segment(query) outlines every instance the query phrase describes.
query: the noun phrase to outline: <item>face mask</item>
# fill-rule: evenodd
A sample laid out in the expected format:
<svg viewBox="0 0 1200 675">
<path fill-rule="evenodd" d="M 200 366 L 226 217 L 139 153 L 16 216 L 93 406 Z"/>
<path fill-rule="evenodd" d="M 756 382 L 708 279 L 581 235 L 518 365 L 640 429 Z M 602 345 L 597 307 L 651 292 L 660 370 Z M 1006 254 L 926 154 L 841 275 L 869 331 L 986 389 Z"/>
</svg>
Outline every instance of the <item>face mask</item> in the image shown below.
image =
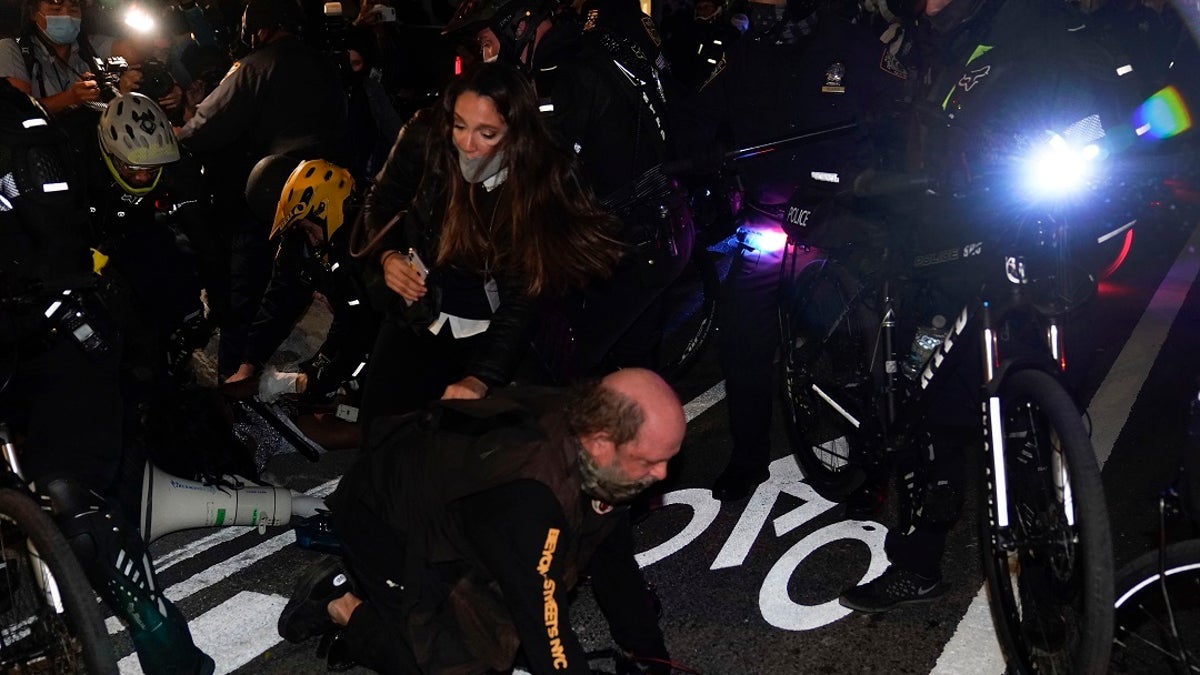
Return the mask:
<svg viewBox="0 0 1200 675">
<path fill-rule="evenodd" d="M 60 45 L 72 44 L 79 35 L 81 24 L 81 18 L 57 15 L 45 16 L 46 24 L 45 35 L 54 43 Z"/>
<path fill-rule="evenodd" d="M 499 59 L 499 52 L 491 57 L 482 59 L 484 63 L 496 63 Z"/>
<path fill-rule="evenodd" d="M 481 183 L 498 175 L 504 170 L 505 160 L 505 153 L 501 151 L 496 151 L 491 154 L 469 159 L 464 151 L 458 150 L 459 166 L 464 179 L 470 183 Z"/>
</svg>

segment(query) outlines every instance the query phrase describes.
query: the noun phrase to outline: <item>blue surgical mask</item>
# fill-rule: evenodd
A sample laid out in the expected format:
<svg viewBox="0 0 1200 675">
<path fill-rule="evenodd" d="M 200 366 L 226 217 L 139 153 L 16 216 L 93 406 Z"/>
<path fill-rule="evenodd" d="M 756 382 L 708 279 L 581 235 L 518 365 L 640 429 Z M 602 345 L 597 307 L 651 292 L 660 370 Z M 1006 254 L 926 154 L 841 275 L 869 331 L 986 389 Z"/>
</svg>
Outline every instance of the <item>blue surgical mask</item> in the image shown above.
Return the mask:
<svg viewBox="0 0 1200 675">
<path fill-rule="evenodd" d="M 46 24 L 45 35 L 54 43 L 60 45 L 66 45 L 74 43 L 80 32 L 81 18 L 61 15 L 45 15 Z"/>
</svg>

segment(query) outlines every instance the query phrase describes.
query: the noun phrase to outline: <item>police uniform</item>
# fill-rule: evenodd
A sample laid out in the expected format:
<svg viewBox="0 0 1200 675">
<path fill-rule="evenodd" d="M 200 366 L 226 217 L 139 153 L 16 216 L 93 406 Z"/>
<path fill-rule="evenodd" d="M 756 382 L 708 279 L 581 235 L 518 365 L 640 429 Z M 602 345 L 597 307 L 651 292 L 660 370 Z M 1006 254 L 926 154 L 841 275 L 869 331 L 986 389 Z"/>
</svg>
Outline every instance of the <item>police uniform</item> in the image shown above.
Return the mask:
<svg viewBox="0 0 1200 675">
<path fill-rule="evenodd" d="M 345 102 L 338 73 L 327 58 L 294 35 L 283 35 L 234 64 L 217 88 L 200 103 L 195 116 L 179 131 L 179 141 L 205 159 L 218 213 L 229 231 L 231 266 L 229 311 L 221 330 L 218 370 L 225 375 L 239 367 L 247 332 L 269 278 L 271 249 L 264 228 L 248 213 L 243 194 L 251 167 L 267 154 L 284 154 L 336 158 L 345 120 Z"/>
<path fill-rule="evenodd" d="M 680 105 L 677 122 L 682 145 L 697 148 L 712 146 L 724 124 L 728 126 L 733 147 L 745 147 L 833 125 L 858 122 L 858 129 L 817 142 L 788 147 L 737 165 L 750 191 L 761 191 L 772 201 L 787 197 L 800 185 L 810 190 L 814 212 L 828 200 L 826 193 L 843 188 L 859 171 L 880 164 L 890 130 L 885 123 L 903 92 L 907 72 L 869 28 L 829 10 L 801 21 L 786 18 L 769 31 L 745 34 L 728 54 L 728 63 L 697 95 Z M 719 296 L 719 360 L 725 379 L 733 448 L 727 474 L 737 485 L 723 496 L 735 498 L 766 477 L 770 458 L 769 433 L 773 395 L 773 357 L 779 341 L 777 316 L 780 268 L 784 247 L 763 247 L 752 232 L 742 231 L 740 248 Z M 823 174 L 827 181 L 814 181 L 812 172 Z"/>
<path fill-rule="evenodd" d="M 668 135 L 667 96 L 661 42 L 652 20 L 628 0 L 598 0 L 584 5 L 582 35 L 573 54 L 564 53 L 552 71 L 537 74 L 538 92 L 548 125 L 579 158 L 584 177 L 599 199 L 610 201 L 649 169 L 673 157 Z M 616 366 L 657 366 L 654 352 L 661 336 L 663 317 L 659 294 L 675 279 L 690 258 L 694 236 L 690 215 L 681 193 L 672 189 L 667 195 L 641 202 L 618 214 L 624 225 L 619 237 L 633 248 L 607 281 L 592 284 L 569 311 L 575 337 L 575 370 L 583 373 Z"/>
</svg>

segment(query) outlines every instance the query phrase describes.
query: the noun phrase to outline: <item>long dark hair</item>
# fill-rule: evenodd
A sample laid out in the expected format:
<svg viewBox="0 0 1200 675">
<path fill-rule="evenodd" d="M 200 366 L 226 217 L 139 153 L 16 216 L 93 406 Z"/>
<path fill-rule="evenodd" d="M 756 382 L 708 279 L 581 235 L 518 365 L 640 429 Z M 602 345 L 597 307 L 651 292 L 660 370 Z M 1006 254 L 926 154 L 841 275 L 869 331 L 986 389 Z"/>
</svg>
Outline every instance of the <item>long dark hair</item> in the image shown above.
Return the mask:
<svg viewBox="0 0 1200 675">
<path fill-rule="evenodd" d="M 494 63 L 478 65 L 451 84 L 443 96 L 439 129 L 427 147 L 427 163 L 447 182 L 448 206 L 435 259 L 440 263 L 452 262 L 480 269 L 504 269 L 524 280 L 530 295 L 553 294 L 584 286 L 593 279 L 607 277 L 622 255 L 623 246 L 616 237 L 620 222 L 603 210 L 593 192 L 578 179 L 574 156 L 553 141 L 541 118 L 534 89 L 526 77 L 507 64 Z M 491 100 L 508 128 L 496 151 L 504 151 L 508 176 L 502 187 L 494 222 L 485 222 L 475 207 L 473 187 L 464 180 L 458 167 L 458 155 L 452 139 L 455 102 L 466 91 Z"/>
</svg>

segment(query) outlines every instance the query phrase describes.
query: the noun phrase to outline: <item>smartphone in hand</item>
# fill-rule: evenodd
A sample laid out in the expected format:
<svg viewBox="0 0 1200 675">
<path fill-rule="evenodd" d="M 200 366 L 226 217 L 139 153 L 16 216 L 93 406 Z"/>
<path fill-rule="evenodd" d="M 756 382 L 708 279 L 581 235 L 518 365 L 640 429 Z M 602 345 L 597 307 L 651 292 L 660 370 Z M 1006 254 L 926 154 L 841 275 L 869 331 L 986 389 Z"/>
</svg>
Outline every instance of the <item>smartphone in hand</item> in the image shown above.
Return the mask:
<svg viewBox="0 0 1200 675">
<path fill-rule="evenodd" d="M 413 248 L 409 248 L 406 256 L 409 266 L 414 269 L 423 281 L 425 280 L 429 273 L 429 269 L 424 263 L 417 252 Z"/>
</svg>

